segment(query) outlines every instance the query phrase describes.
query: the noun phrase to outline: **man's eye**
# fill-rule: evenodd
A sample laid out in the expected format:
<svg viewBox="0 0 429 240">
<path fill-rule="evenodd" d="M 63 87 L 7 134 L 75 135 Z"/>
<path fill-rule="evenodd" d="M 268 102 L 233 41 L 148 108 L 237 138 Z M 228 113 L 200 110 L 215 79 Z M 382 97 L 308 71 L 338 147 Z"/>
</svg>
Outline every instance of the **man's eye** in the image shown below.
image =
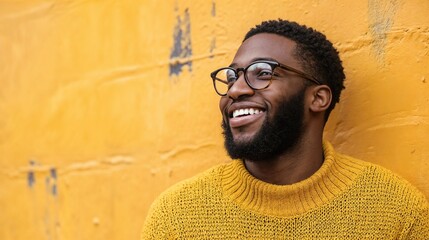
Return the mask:
<svg viewBox="0 0 429 240">
<path fill-rule="evenodd" d="M 273 75 L 272 71 L 266 70 L 262 70 L 257 74 L 257 78 L 261 80 L 269 80 L 271 79 Z"/>
<path fill-rule="evenodd" d="M 237 79 L 235 75 L 228 75 L 227 78 L 227 82 L 230 83 L 237 81 L 235 80 Z"/>
</svg>

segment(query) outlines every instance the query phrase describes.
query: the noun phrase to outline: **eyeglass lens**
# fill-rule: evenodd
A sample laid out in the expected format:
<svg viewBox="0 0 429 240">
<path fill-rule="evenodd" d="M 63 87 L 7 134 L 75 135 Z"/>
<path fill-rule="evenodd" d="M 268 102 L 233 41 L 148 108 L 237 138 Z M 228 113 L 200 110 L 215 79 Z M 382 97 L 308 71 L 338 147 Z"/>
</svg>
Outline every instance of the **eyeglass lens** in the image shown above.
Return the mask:
<svg viewBox="0 0 429 240">
<path fill-rule="evenodd" d="M 243 71 L 245 75 L 245 79 L 248 85 L 254 89 L 263 89 L 269 85 L 273 74 L 273 69 L 271 65 L 267 63 L 257 62 L 250 65 L 242 71 Z M 217 81 L 215 81 L 215 86 L 218 93 L 222 94 L 226 94 L 229 88 L 234 84 L 238 77 L 237 71 L 230 68 L 225 68 L 217 72 L 216 77 Z"/>
</svg>

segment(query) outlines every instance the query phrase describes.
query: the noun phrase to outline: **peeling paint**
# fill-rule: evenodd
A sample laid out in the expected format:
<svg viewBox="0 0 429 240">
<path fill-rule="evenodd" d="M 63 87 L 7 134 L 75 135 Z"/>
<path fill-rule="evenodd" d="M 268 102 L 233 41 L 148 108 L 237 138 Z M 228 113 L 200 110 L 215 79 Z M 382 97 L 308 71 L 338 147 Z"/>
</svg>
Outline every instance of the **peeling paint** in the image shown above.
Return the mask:
<svg viewBox="0 0 429 240">
<path fill-rule="evenodd" d="M 177 21 L 174 29 L 173 40 L 174 44 L 170 56 L 170 70 L 169 72 L 170 76 L 174 75 L 178 75 L 181 73 L 183 66 L 187 65 L 189 67 L 189 71 L 192 71 L 192 61 L 190 57 L 192 56 L 191 31 L 191 25 L 189 12 L 186 8 L 182 17 L 177 16 Z M 184 62 L 180 59 L 186 59 Z"/>
<path fill-rule="evenodd" d="M 369 26 L 370 32 L 373 38 L 372 49 L 379 63 L 383 63 L 384 61 L 387 42 L 387 34 L 391 28 L 393 24 L 395 15 L 399 7 L 399 0 L 368 0 L 368 8 Z"/>
</svg>

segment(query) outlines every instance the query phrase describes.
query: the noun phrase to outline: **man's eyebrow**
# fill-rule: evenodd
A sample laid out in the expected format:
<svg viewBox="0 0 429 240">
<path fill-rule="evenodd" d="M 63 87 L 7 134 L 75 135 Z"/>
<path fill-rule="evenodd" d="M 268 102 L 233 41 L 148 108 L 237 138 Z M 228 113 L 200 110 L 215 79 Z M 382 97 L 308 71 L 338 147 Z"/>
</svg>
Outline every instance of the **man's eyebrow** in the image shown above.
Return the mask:
<svg viewBox="0 0 429 240">
<path fill-rule="evenodd" d="M 254 58 L 249 62 L 252 63 L 256 61 L 272 61 L 279 62 L 275 59 L 270 57 L 256 57 L 258 58 Z M 233 63 L 231 64 L 227 67 L 236 68 L 238 64 L 237 63 Z"/>
</svg>

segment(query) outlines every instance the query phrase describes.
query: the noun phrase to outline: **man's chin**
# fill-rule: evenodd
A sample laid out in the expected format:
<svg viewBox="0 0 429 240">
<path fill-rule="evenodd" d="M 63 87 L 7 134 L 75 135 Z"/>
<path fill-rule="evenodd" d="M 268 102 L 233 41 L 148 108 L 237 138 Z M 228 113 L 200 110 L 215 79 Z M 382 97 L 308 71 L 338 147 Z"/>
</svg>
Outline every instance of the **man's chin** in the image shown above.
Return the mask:
<svg viewBox="0 0 429 240">
<path fill-rule="evenodd" d="M 255 134 L 245 133 L 241 133 L 237 134 L 232 134 L 232 142 L 233 144 L 238 146 L 243 145 L 247 145 L 253 142 Z"/>
<path fill-rule="evenodd" d="M 261 129 L 263 127 L 263 123 L 265 122 L 257 121 L 259 122 L 254 122 L 254 123 L 239 127 L 231 127 L 230 125 L 226 126 L 229 128 L 229 131 L 232 135 L 234 139 L 235 140 L 239 140 L 243 139 L 244 141 L 254 138 Z"/>
</svg>

